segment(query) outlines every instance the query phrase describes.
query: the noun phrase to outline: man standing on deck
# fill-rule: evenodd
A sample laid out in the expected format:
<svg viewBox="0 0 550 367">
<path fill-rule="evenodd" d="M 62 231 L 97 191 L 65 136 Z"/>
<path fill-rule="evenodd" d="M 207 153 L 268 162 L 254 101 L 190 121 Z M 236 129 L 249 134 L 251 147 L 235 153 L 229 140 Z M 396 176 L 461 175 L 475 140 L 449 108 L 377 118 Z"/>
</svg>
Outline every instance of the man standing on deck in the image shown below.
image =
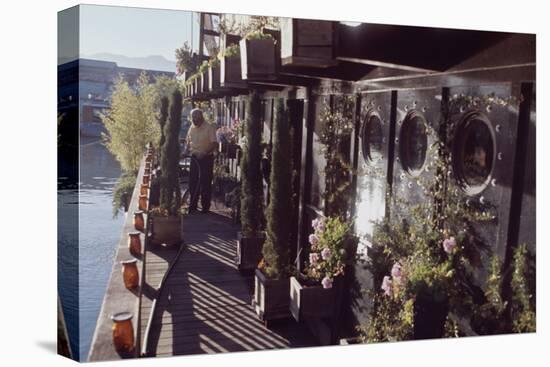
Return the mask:
<svg viewBox="0 0 550 367">
<path fill-rule="evenodd" d="M 195 107 L 191 112 L 192 125 L 187 133 L 186 142 L 186 152 L 197 159 L 192 160 L 190 168 L 190 191 L 191 195 L 190 202 L 189 213 L 196 212 L 199 196 L 201 197 L 202 213 L 209 213 L 211 196 L 213 173 L 214 151 L 218 150 L 218 143 L 216 137 L 216 127 L 204 120 L 203 111 Z"/>
</svg>

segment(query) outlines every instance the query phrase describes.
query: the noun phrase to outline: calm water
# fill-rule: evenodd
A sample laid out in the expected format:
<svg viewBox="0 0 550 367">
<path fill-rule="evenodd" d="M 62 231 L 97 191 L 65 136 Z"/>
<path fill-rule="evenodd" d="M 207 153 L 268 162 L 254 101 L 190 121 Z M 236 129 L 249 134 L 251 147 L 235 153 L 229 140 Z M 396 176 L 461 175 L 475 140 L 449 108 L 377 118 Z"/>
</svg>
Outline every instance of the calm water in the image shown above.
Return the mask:
<svg viewBox="0 0 550 367">
<path fill-rule="evenodd" d="M 112 266 L 125 217 L 124 212 L 114 219 L 112 215 L 112 190 L 121 172 L 118 162 L 96 138 L 80 138 L 80 192 L 73 190 L 64 190 L 58 196 L 58 204 L 61 212 L 66 214 L 60 222 L 61 234 L 59 248 L 59 260 L 61 268 L 72 269 L 74 274 L 77 267 L 79 276 L 78 283 L 70 277 L 71 272 L 58 271 L 60 294 L 69 331 L 73 352 L 80 348 L 80 360 L 87 360 L 87 357 Z M 63 229 L 76 227 L 78 220 L 78 232 Z M 73 247 L 75 243 L 79 244 L 78 253 Z M 73 215 L 78 207 L 78 216 Z"/>
</svg>

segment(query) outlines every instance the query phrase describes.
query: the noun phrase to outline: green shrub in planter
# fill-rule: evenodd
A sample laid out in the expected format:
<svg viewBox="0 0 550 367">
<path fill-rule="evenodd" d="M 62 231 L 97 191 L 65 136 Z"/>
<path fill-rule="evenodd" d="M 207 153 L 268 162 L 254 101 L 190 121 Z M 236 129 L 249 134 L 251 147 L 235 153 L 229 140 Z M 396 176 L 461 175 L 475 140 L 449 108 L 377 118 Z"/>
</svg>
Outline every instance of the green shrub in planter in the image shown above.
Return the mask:
<svg viewBox="0 0 550 367">
<path fill-rule="evenodd" d="M 164 132 L 166 139 L 161 149 L 160 201 L 160 207 L 156 210 L 152 211 L 153 217 L 153 239 L 158 242 L 163 242 L 169 244 L 177 244 L 181 242 L 181 219 L 179 213 L 181 201 L 181 194 L 179 180 L 179 167 L 180 151 L 179 134 L 181 127 L 182 97 L 180 92 L 176 89 L 171 96 L 169 118 L 167 123 L 164 128 Z"/>
<path fill-rule="evenodd" d="M 244 153 L 241 162 L 242 181 L 241 194 L 241 218 L 242 230 L 238 235 L 237 264 L 240 270 L 250 270 L 255 269 L 261 258 L 261 250 L 265 235 L 264 235 L 262 226 L 263 208 L 262 202 L 263 196 L 260 170 L 261 148 L 261 105 L 259 97 L 257 93 L 253 91 L 250 96 L 247 106 L 247 120 L 245 126 L 245 134 L 246 144 L 244 147 Z"/>
<path fill-rule="evenodd" d="M 255 308 L 260 318 L 266 321 L 290 316 L 289 304 L 290 298 L 290 284 L 289 280 L 290 268 L 289 253 L 291 226 L 291 218 L 289 214 L 292 210 L 291 196 L 292 198 L 291 179 L 292 173 L 290 164 L 291 160 L 290 143 L 290 134 L 289 121 L 283 99 L 278 99 L 276 106 L 274 128 L 272 156 L 272 167 L 270 175 L 270 201 L 267 211 L 267 221 L 266 240 L 263 246 L 263 266 L 256 270 L 255 283 Z"/>
</svg>

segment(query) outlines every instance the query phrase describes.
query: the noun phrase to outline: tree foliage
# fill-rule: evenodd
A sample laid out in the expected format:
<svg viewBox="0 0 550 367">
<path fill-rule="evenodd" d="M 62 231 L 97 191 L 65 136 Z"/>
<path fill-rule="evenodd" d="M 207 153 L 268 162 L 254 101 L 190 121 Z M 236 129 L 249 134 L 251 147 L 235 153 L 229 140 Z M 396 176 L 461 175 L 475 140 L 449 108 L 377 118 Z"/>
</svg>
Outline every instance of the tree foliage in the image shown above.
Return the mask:
<svg viewBox="0 0 550 367">
<path fill-rule="evenodd" d="M 115 82 L 111 98 L 111 110 L 107 113 L 100 116 L 108 132 L 102 135 L 103 142 L 121 165 L 123 170 L 129 172 L 138 170 L 145 146 L 150 141 L 157 147 L 160 137 L 160 129 L 158 121 L 161 97 L 178 88 L 176 81 L 164 76 L 158 77 L 152 82 L 146 73 L 142 71 L 135 86 L 131 86 L 121 77 Z"/>
<path fill-rule="evenodd" d="M 256 236 L 261 229 L 263 211 L 262 200 L 263 196 L 260 167 L 261 155 L 262 150 L 261 143 L 261 105 L 259 96 L 256 92 L 252 92 L 247 105 L 247 120 L 245 124 L 245 138 L 246 144 L 243 150 L 243 157 L 241 161 L 242 182 L 241 199 L 241 215 L 242 231 L 245 237 L 251 237 Z"/>
<path fill-rule="evenodd" d="M 179 170 L 180 150 L 179 135 L 181 127 L 182 101 L 181 93 L 176 89 L 172 94 L 170 102 L 170 109 L 168 121 L 164 128 L 164 133 L 166 137 L 166 141 L 161 148 L 161 169 L 160 192 L 160 204 L 161 210 L 169 215 L 177 215 L 181 200 L 181 193 L 179 183 Z"/>
<path fill-rule="evenodd" d="M 192 74 L 196 72 L 199 66 L 199 59 L 197 55 L 193 53 L 191 48 L 188 42 L 185 42 L 182 47 L 176 49 L 175 52 L 176 61 L 177 69 L 177 73 L 180 74 L 184 72 L 187 72 Z"/>
</svg>

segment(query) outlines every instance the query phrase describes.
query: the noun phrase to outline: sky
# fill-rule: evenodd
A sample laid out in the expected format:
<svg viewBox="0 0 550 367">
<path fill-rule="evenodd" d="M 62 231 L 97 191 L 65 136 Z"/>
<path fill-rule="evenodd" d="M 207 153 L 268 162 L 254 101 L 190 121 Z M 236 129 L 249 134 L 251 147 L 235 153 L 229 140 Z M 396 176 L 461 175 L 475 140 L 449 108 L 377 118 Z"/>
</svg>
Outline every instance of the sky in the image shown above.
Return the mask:
<svg viewBox="0 0 550 367">
<path fill-rule="evenodd" d="M 197 13 L 179 10 L 169 10 L 123 7 L 87 5 L 81 5 L 80 10 L 80 57 L 103 53 L 108 53 L 121 55 L 129 57 L 143 57 L 159 55 L 171 61 L 175 61 L 174 50 L 183 45 L 184 41 L 191 41 L 191 21 L 193 25 L 193 45 L 196 50 L 198 43 L 198 20 Z"/>
</svg>

